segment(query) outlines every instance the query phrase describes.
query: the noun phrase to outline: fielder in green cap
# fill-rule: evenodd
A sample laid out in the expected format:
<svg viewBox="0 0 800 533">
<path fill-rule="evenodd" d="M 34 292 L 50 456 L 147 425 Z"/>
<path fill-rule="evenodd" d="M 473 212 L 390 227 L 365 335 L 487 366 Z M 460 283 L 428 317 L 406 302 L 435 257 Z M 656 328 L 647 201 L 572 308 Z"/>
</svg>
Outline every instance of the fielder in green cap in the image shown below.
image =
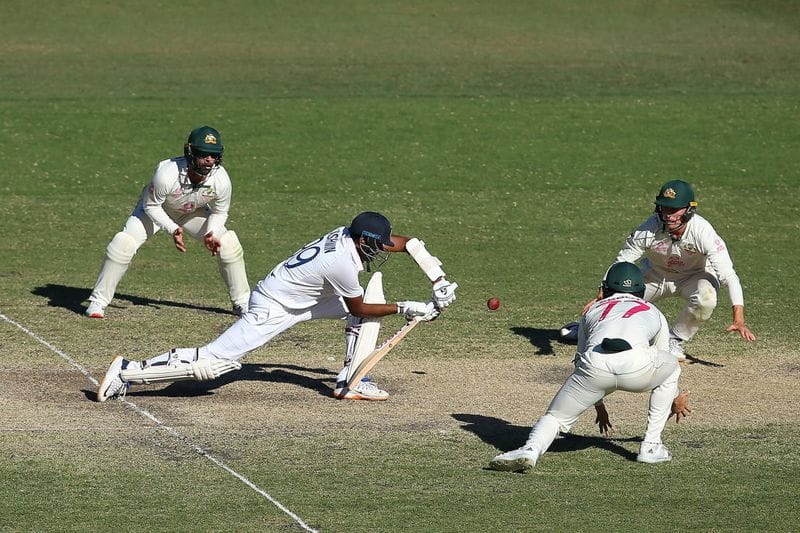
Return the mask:
<svg viewBox="0 0 800 533">
<path fill-rule="evenodd" d="M 655 199 L 655 212 L 630 235 L 616 257 L 617 262 L 635 262 L 640 260 L 645 282 L 644 300 L 655 302 L 668 297 L 679 297 L 686 301 L 685 306 L 670 326 L 670 348 L 681 360 L 685 359 L 684 345 L 711 316 L 718 303 L 718 294 L 721 286 L 727 286 L 733 314 L 733 321 L 726 329 L 730 332 L 738 331 L 742 339 L 753 342 L 756 338 L 745 322 L 743 289 L 734 267 L 725 242 L 706 219 L 696 213 L 697 203 L 694 190 L 690 184 L 681 180 L 671 180 L 662 185 Z M 574 336 L 575 328 L 568 325 L 562 329 L 562 337 Z"/>
<path fill-rule="evenodd" d="M 225 227 L 231 202 L 232 186 L 230 178 L 222 163 L 224 148 L 220 134 L 215 128 L 205 125 L 191 130 L 184 148 L 184 155 L 160 161 L 150 182 L 144 187 L 140 199 L 121 231 L 117 232 L 107 246 L 101 269 L 90 296 L 85 315 L 91 318 L 104 318 L 106 308 L 114 297 L 117 287 L 141 245 L 160 230 L 171 236 L 177 250 L 185 253 L 184 233 L 203 243 L 213 256 L 217 256 L 221 275 L 228 289 L 234 315 L 246 313 L 250 291 L 245 269 L 244 254 L 236 233 Z"/>
</svg>

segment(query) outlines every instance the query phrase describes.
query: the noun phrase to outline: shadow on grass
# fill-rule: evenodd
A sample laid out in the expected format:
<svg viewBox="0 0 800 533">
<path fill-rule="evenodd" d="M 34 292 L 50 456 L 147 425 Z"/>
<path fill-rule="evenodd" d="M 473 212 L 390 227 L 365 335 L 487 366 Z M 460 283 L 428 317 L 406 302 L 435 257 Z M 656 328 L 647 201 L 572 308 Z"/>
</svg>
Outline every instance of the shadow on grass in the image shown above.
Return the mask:
<svg viewBox="0 0 800 533">
<path fill-rule="evenodd" d="M 82 303 L 87 301 L 91 293 L 91 289 L 53 284 L 49 284 L 32 289 L 32 294 L 49 299 L 49 306 L 62 308 L 77 314 L 83 314 L 86 306 Z M 166 300 L 162 300 L 117 293 L 114 299 L 125 300 L 136 306 L 146 306 L 158 309 L 163 307 L 180 308 L 222 314 L 232 314 L 232 311 L 216 307 L 197 306 L 185 303 Z M 109 307 L 117 307 L 112 302 Z"/>
<path fill-rule="evenodd" d="M 238 381 L 254 381 L 270 383 L 285 383 L 292 384 L 310 389 L 323 396 L 332 397 L 336 379 L 337 373 L 325 368 L 310 368 L 296 365 L 282 364 L 243 364 L 241 370 L 227 373 L 214 380 L 200 382 L 192 380 L 164 383 L 164 387 L 159 389 L 137 390 L 137 384 L 125 394 L 127 398 L 148 397 L 199 397 L 213 395 L 215 390 L 230 383 Z M 88 399 L 95 401 L 97 396 L 95 390 L 82 390 Z M 303 373 L 314 373 L 321 377 L 309 377 Z"/>
<path fill-rule="evenodd" d="M 495 447 L 503 453 L 520 447 L 525 443 L 530 432 L 531 426 L 519 426 L 513 425 L 499 418 L 472 414 L 452 414 L 453 418 L 465 424 L 461 428 L 472 433 L 486 443 Z M 589 448 L 601 448 L 616 454 L 630 461 L 636 461 L 636 454 L 621 446 L 616 442 L 641 442 L 641 438 L 607 438 L 600 436 L 586 436 L 567 433 L 556 439 L 546 453 L 554 453 L 578 451 Z"/>
<path fill-rule="evenodd" d="M 555 355 L 553 347 L 553 342 L 557 342 L 560 344 L 576 344 L 574 343 L 565 343 L 560 336 L 559 330 L 515 326 L 509 329 L 515 334 L 527 338 L 537 349 L 534 355 Z"/>
<path fill-rule="evenodd" d="M 721 368 L 725 366 L 725 365 L 702 359 L 691 355 L 687 353 L 686 356 L 686 362 L 689 364 L 698 364 L 703 366 L 707 366 L 717 368 Z"/>
</svg>

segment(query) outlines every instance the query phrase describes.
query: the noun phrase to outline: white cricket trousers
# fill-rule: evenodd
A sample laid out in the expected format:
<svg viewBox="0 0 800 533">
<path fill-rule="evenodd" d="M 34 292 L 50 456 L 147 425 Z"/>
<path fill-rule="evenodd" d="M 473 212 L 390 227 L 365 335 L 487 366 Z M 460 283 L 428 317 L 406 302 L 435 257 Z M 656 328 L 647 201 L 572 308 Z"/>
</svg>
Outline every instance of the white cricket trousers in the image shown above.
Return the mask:
<svg viewBox="0 0 800 533">
<path fill-rule="evenodd" d="M 122 231 L 117 233 L 107 247 L 106 254 L 89 300 L 105 307 L 113 300 L 117 287 L 127 270 L 136 252 L 146 241 L 160 230 L 145 213 L 140 200 L 127 220 Z M 218 257 L 220 272 L 229 290 L 232 304 L 244 304 L 247 300 L 249 292 L 243 259 L 239 258 L 231 264 L 227 264 L 220 253 Z M 174 220 L 185 232 L 196 240 L 202 242 L 207 230 L 207 224 L 210 211 L 206 209 L 186 214 Z M 223 226 L 218 237 L 224 235 L 228 230 Z"/>
<path fill-rule="evenodd" d="M 719 282 L 712 274 L 704 272 L 678 281 L 666 281 L 660 278 L 651 278 L 655 273 L 649 272 L 646 276 L 645 293 L 644 299 L 649 302 L 655 302 L 670 297 L 679 297 L 686 301 L 686 304 L 670 327 L 670 333 L 685 341 L 691 339 L 697 332 L 702 325 L 710 319 L 717 304 L 718 294 L 720 286 Z"/>
<path fill-rule="evenodd" d="M 199 348 L 180 348 L 176 350 L 181 360 L 190 361 L 197 359 L 221 359 L 238 360 L 251 351 L 261 347 L 282 332 L 299 323 L 316 319 L 344 319 L 348 312 L 342 297 L 334 296 L 324 299 L 309 309 L 297 310 L 289 309 L 255 289 L 251 294 L 249 302 L 249 310 L 216 339 L 210 343 Z M 147 360 L 147 364 L 168 363 L 170 356 L 169 351 Z"/>
<path fill-rule="evenodd" d="M 647 428 L 644 441 L 661 443 L 661 434 L 670 415 L 672 402 L 678 394 L 678 381 L 681 370 L 675 355 L 652 347 L 645 350 L 634 349 L 614 354 L 605 354 L 594 352 L 582 359 L 553 399 L 545 415 L 536 422 L 525 445 L 536 447 L 540 456 L 548 449 L 559 432 L 568 432 L 582 413 L 609 394 L 617 390 L 632 392 L 651 392 L 648 409 Z M 627 371 L 638 366 L 636 371 Z M 618 373 L 622 368 L 624 372 Z"/>
</svg>

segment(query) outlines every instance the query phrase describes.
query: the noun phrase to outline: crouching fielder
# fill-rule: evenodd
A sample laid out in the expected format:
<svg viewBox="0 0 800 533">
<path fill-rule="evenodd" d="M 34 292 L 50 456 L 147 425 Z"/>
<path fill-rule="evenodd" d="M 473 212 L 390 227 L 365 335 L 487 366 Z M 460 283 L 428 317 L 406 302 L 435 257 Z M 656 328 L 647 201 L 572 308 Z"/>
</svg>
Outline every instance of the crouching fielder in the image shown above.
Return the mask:
<svg viewBox="0 0 800 533">
<path fill-rule="evenodd" d="M 602 399 L 613 391 L 650 392 L 646 432 L 636 461 L 651 463 L 671 461 L 671 453 L 662 442 L 661 434 L 673 410 L 679 419 L 691 411 L 685 403 L 673 409 L 673 402 L 678 396 L 678 382 L 681 369 L 676 356 L 668 351 L 669 330 L 665 317 L 654 305 L 643 300 L 644 282 L 641 270 L 632 263 L 622 262 L 614 265 L 609 269 L 602 284 L 602 298 L 591 306 L 581 319 L 578 331 L 578 343 L 574 371 L 556 395 L 544 416 L 534 425 L 525 445 L 518 449 L 497 456 L 490 462 L 490 469 L 525 472 L 533 467 L 559 433 L 569 431 L 582 413 L 592 405 L 596 406 L 600 430 L 605 433 L 612 429 Z"/>
<path fill-rule="evenodd" d="M 171 235 L 177 251 L 185 252 L 184 233 L 204 243 L 213 256 L 217 256 L 219 270 L 228 289 L 234 314 L 241 315 L 246 309 L 250 291 L 246 275 L 243 250 L 236 233 L 225 227 L 231 201 L 232 187 L 229 175 L 222 165 L 223 145 L 219 132 L 207 125 L 192 130 L 184 147 L 184 156 L 171 158 L 160 162 L 150 183 L 144 187 L 139 201 L 120 232 L 116 233 L 108 245 L 98 277 L 93 288 L 85 314 L 91 318 L 105 318 L 105 307 L 113 300 L 118 285 L 140 247 L 160 230 Z"/>
<path fill-rule="evenodd" d="M 392 234 L 391 224 L 385 216 L 375 212 L 363 212 L 354 218 L 350 225 L 336 228 L 304 246 L 270 272 L 251 293 L 248 311 L 226 331 L 209 344 L 196 348 L 176 348 L 141 362 L 131 361 L 119 356 L 114 359 L 98 389 L 97 398 L 100 402 L 124 393 L 131 383 L 154 383 L 187 379 L 212 380 L 227 372 L 241 368 L 239 361 L 245 354 L 263 345 L 280 333 L 296 324 L 313 319 L 347 319 L 345 333 L 347 347 L 344 366 L 338 376 L 334 396 L 341 399 L 386 400 L 388 394 L 368 379 L 350 387 L 346 385 L 363 318 L 381 317 L 397 313 L 409 320 L 416 318 L 427 321 L 436 318 L 441 310 L 454 301 L 457 284 L 448 282 L 437 258 L 428 253 L 423 243 L 417 239 Z M 366 303 L 357 275 L 365 268 L 379 268 L 392 252 L 409 252 L 434 285 L 431 301 L 403 301 L 395 303 Z"/>
</svg>

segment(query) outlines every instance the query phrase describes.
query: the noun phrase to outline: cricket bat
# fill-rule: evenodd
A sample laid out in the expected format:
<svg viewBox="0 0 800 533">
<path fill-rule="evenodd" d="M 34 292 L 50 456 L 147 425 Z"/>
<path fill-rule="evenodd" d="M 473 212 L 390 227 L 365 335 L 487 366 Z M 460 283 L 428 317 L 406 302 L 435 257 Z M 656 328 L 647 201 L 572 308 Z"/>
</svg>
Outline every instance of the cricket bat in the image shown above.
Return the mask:
<svg viewBox="0 0 800 533">
<path fill-rule="evenodd" d="M 410 333 L 421 321 L 419 318 L 415 318 L 408 322 L 391 337 L 364 358 L 356 367 L 348 381 L 345 387 L 347 389 L 364 378 L 375 365 Z"/>
</svg>

